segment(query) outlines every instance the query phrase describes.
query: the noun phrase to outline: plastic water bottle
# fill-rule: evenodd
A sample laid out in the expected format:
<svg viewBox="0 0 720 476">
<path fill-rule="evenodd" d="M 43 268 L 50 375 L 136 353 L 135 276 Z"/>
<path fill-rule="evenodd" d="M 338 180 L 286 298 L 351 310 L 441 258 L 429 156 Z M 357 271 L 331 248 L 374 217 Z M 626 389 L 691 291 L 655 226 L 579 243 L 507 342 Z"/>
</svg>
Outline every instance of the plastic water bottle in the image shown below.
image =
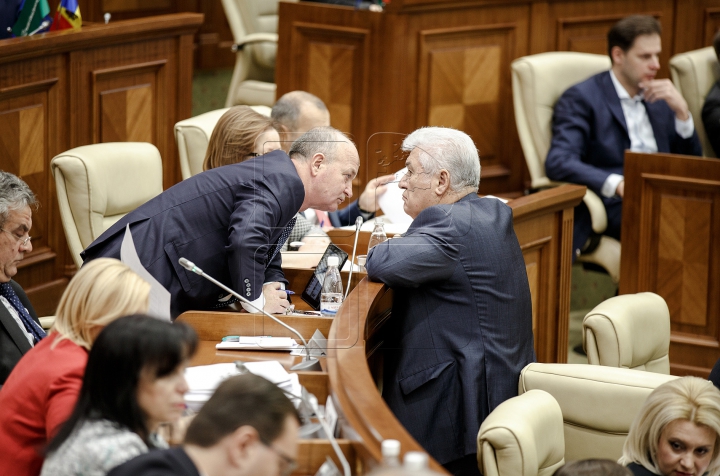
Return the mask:
<svg viewBox="0 0 720 476">
<path fill-rule="evenodd" d="M 385 232 L 384 225 L 382 218 L 378 216 L 375 220 L 374 228 L 368 243 L 368 252 L 376 245 L 388 240 L 387 236 Z"/>
<path fill-rule="evenodd" d="M 343 287 L 340 273 L 338 269 L 339 259 L 336 255 L 330 255 L 327 260 L 328 268 L 325 274 L 322 287 L 320 309 L 322 316 L 334 317 L 342 304 L 343 298 Z"/>
<path fill-rule="evenodd" d="M 416 451 L 410 451 L 412 452 L 407 452 L 404 456 L 403 468 L 407 471 L 411 473 L 415 473 L 424 471 L 428 469 L 429 461 L 427 453 Z"/>
<path fill-rule="evenodd" d="M 400 467 L 400 450 L 401 448 L 399 440 L 390 439 L 386 439 L 381 442 L 382 466 L 384 468 L 395 468 Z"/>
</svg>

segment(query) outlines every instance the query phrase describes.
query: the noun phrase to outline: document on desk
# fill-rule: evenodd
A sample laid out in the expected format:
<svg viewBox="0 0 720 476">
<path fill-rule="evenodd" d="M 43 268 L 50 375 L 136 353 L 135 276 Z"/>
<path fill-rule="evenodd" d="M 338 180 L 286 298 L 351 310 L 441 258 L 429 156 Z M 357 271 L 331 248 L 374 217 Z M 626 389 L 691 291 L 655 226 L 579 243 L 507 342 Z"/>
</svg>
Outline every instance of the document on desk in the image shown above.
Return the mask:
<svg viewBox="0 0 720 476">
<path fill-rule="evenodd" d="M 404 190 L 399 188 L 398 184 L 400 179 L 407 173 L 407 167 L 396 173 L 396 181 L 391 182 L 386 185 L 386 189 L 384 193 L 378 197 L 378 204 L 384 215 L 391 223 L 395 224 L 408 226 L 413 220 L 404 210 L 404 202 L 402 198 Z"/>
<path fill-rule="evenodd" d="M 148 315 L 169 321 L 171 320 L 170 307 L 171 295 L 145 268 L 142 264 L 138 255 L 129 226 L 127 225 L 121 246 L 120 255 L 121 261 L 129 267 L 148 283 L 151 287 L 149 297 Z"/>
<path fill-rule="evenodd" d="M 224 341 L 216 344 L 216 349 L 223 350 L 246 350 L 269 351 L 291 351 L 299 346 L 294 339 L 286 337 L 265 337 L 239 336 L 238 341 Z"/>
</svg>

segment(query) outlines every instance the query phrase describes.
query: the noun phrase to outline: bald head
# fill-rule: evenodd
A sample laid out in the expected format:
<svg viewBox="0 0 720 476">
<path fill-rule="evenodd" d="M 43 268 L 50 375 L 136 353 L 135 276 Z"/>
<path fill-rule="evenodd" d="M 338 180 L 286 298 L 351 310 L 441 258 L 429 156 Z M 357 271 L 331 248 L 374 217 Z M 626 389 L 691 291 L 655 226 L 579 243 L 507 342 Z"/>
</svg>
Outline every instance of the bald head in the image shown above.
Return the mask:
<svg viewBox="0 0 720 476">
<path fill-rule="evenodd" d="M 292 91 L 282 96 L 275 104 L 272 109 L 271 116 L 280 126 L 283 144 L 283 150 L 289 151 L 293 141 L 309 130 L 318 127 L 326 127 L 330 125 L 330 117 L 329 112 L 323 101 L 316 96 L 303 91 Z"/>
</svg>

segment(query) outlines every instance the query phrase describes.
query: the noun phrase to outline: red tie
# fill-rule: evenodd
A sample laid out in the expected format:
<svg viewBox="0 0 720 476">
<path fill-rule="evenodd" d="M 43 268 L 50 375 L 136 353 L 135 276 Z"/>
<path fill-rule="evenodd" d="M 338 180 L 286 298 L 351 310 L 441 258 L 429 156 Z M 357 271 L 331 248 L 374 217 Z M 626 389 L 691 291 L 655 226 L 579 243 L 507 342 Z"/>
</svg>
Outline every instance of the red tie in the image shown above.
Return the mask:
<svg viewBox="0 0 720 476">
<path fill-rule="evenodd" d="M 319 210 L 315 210 L 315 212 L 317 216 L 319 225 L 323 230 L 327 230 L 333 228 L 331 221 L 330 221 L 328 213 L 324 211 Z"/>
</svg>

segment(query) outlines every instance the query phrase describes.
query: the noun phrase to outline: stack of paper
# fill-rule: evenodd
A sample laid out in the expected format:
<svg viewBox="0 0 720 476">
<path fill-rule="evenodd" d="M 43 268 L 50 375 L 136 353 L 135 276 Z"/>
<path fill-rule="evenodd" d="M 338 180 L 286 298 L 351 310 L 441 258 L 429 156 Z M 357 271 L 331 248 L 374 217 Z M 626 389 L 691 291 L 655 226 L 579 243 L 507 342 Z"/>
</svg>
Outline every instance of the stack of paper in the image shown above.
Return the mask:
<svg viewBox="0 0 720 476">
<path fill-rule="evenodd" d="M 185 375 L 190 390 L 185 395 L 185 401 L 190 409 L 197 412 L 211 396 L 222 381 L 230 377 L 241 373 L 235 363 L 224 363 L 186 368 Z M 244 367 L 247 371 L 265 378 L 284 390 L 297 395 L 302 394 L 297 374 L 289 374 L 278 361 L 244 362 Z"/>
<path fill-rule="evenodd" d="M 299 346 L 294 339 L 287 337 L 251 337 L 239 336 L 237 341 L 226 341 L 216 344 L 216 349 L 233 350 L 239 350 L 290 351 Z"/>
</svg>

